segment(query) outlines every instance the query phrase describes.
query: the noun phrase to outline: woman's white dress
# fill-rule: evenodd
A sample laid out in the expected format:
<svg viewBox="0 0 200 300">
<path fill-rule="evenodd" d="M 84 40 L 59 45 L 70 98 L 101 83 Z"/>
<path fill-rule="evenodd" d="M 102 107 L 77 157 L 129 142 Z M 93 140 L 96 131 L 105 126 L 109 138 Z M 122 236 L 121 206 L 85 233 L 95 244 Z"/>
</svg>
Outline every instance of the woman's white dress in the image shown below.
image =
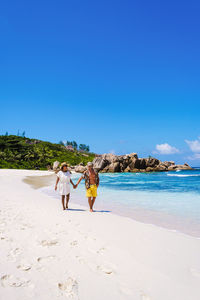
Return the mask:
<svg viewBox="0 0 200 300">
<path fill-rule="evenodd" d="M 57 177 L 61 180 L 59 180 L 59 191 L 60 195 L 68 195 L 70 192 L 70 184 L 71 174 L 68 170 L 67 172 L 60 171 L 57 173 Z"/>
</svg>

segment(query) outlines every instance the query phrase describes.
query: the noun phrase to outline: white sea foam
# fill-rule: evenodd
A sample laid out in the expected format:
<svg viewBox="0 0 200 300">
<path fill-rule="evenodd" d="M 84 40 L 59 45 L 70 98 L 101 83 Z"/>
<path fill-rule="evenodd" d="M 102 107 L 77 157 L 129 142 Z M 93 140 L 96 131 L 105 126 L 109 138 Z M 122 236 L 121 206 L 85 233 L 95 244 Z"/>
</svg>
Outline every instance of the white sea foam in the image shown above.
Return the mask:
<svg viewBox="0 0 200 300">
<path fill-rule="evenodd" d="M 180 177 L 200 177 L 200 174 L 189 174 L 191 175 L 185 174 L 169 174 L 168 172 L 167 176 Z"/>
</svg>

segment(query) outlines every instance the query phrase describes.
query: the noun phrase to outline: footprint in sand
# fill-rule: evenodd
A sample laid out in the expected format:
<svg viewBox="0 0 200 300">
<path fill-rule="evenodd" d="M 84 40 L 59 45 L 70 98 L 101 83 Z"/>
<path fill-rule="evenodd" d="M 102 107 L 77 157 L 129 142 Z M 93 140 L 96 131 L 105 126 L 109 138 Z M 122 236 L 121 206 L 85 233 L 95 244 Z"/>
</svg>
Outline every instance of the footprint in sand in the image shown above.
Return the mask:
<svg viewBox="0 0 200 300">
<path fill-rule="evenodd" d="M 75 240 L 71 242 L 70 245 L 73 246 L 73 247 L 78 245 L 78 241 Z"/>
<path fill-rule="evenodd" d="M 33 267 L 29 264 L 23 263 L 25 264 L 21 264 L 17 266 L 17 268 L 23 271 L 28 271 Z"/>
<path fill-rule="evenodd" d="M 22 278 L 14 277 L 16 276 L 5 274 L 7 275 L 3 275 L 0 280 L 1 280 L 1 283 L 2 287 L 10 286 L 11 287 L 25 287 L 29 286 L 30 281 L 26 279 Z"/>
<path fill-rule="evenodd" d="M 54 256 L 48 256 L 44 257 L 39 257 L 37 258 L 37 262 L 41 263 L 45 262 L 44 263 L 49 261 L 50 260 L 54 259 L 56 257 Z"/>
<path fill-rule="evenodd" d="M 8 237 L 4 235 L 3 234 L 0 238 L 0 240 L 10 242 L 14 241 L 13 240 L 13 239 Z"/>
<path fill-rule="evenodd" d="M 112 268 L 108 266 L 104 265 L 99 265 L 98 267 L 97 265 L 97 270 L 100 271 L 105 274 L 110 275 L 114 274 L 114 272 Z"/>
<path fill-rule="evenodd" d="M 103 255 L 106 250 L 107 249 L 103 247 L 99 249 L 98 249 L 97 253 Z"/>
<path fill-rule="evenodd" d="M 86 262 L 84 258 L 79 256 L 76 256 L 76 258 L 79 262 L 81 264 L 86 264 Z"/>
<path fill-rule="evenodd" d="M 89 241 L 93 241 L 91 242 L 96 241 L 96 238 L 89 236 L 86 235 L 83 237 Z"/>
<path fill-rule="evenodd" d="M 20 230 L 24 230 L 32 228 L 33 227 L 29 224 L 24 223 L 22 224 L 21 225 Z"/>
<path fill-rule="evenodd" d="M 58 283 L 58 287 L 67 297 L 72 298 L 78 299 L 78 284 L 76 280 L 74 278 L 68 277 L 66 281 L 64 282 Z"/>
<path fill-rule="evenodd" d="M 41 246 L 46 247 L 54 246 L 58 244 L 58 241 L 56 240 L 42 240 L 40 243 Z"/>
<path fill-rule="evenodd" d="M 28 228 L 24 227 L 20 227 L 20 230 L 26 230 Z"/>
<path fill-rule="evenodd" d="M 37 267 L 36 265 L 36 269 L 39 270 L 45 271 L 43 270 L 47 269 L 47 266 L 49 266 L 50 261 L 54 260 L 55 258 L 56 260 L 56 256 L 51 255 L 53 256 L 39 257 L 37 258 L 37 262 L 39 263 Z"/>
<path fill-rule="evenodd" d="M 106 249 L 107 248 L 102 247 L 102 248 L 95 247 L 91 248 L 92 247 L 88 248 L 88 251 L 94 254 L 98 254 L 103 255 Z"/>
<path fill-rule="evenodd" d="M 143 292 L 140 296 L 140 299 L 143 300 L 151 300 L 151 298 L 147 295 L 144 293 Z"/>
<path fill-rule="evenodd" d="M 18 256 L 22 253 L 20 249 L 18 248 L 14 248 L 16 249 L 11 250 L 7 256 L 8 256 L 9 260 L 15 261 Z"/>
</svg>

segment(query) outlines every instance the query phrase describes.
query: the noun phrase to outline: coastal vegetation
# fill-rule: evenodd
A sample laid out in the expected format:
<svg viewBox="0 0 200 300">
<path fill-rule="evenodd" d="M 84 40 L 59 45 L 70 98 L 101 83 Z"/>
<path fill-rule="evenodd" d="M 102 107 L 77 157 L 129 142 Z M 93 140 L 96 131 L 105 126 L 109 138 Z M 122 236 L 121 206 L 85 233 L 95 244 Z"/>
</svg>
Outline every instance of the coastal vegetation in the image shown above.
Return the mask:
<svg viewBox="0 0 200 300">
<path fill-rule="evenodd" d="M 20 136 L 14 135 L 8 135 L 6 132 L 6 135 L 0 135 L 0 168 L 30 169 L 46 169 L 52 167 L 55 160 L 60 162 L 65 161 L 71 165 L 76 165 L 81 163 L 84 165 L 86 165 L 88 161 L 92 161 L 96 154 L 88 152 L 88 148 L 80 149 L 82 151 L 77 150 L 78 146 L 72 150 L 67 148 L 65 145 L 59 143 L 59 144 L 49 142 L 36 139 L 32 139 L 25 137 L 25 134 Z"/>
</svg>

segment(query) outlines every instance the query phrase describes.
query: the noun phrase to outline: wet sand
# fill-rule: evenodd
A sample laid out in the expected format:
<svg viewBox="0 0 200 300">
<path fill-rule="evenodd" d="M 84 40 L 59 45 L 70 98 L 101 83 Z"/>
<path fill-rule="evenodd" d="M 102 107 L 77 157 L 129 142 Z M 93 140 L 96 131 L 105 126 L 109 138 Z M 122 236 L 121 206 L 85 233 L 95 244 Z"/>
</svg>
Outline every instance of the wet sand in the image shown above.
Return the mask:
<svg viewBox="0 0 200 300">
<path fill-rule="evenodd" d="M 23 183 L 24 182 L 30 185 L 32 188 L 37 189 L 45 187 L 50 186 L 56 181 L 56 175 L 57 174 L 53 173 L 49 175 L 39 176 L 27 176 L 27 177 L 23 179 Z"/>
</svg>

